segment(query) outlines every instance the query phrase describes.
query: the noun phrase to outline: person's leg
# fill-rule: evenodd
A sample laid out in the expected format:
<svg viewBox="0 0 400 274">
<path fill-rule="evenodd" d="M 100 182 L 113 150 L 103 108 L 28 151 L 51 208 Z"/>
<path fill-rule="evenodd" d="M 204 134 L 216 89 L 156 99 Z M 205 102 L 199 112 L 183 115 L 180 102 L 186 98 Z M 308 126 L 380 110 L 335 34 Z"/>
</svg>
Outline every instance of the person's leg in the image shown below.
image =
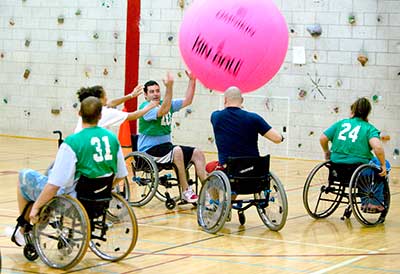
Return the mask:
<svg viewBox="0 0 400 274">
<path fill-rule="evenodd" d="M 195 148 L 192 155 L 191 161 L 194 163 L 197 175 L 202 183 L 206 180 L 207 176 L 205 166 L 206 166 L 205 159 L 203 152 L 196 148 Z"/>
<path fill-rule="evenodd" d="M 188 186 L 188 182 L 187 181 L 185 168 L 184 161 L 184 156 L 181 147 L 177 146 L 176 145 L 173 149 L 173 161 L 176 166 L 178 170 L 178 175 L 179 181 L 183 191 L 187 190 Z"/>
</svg>

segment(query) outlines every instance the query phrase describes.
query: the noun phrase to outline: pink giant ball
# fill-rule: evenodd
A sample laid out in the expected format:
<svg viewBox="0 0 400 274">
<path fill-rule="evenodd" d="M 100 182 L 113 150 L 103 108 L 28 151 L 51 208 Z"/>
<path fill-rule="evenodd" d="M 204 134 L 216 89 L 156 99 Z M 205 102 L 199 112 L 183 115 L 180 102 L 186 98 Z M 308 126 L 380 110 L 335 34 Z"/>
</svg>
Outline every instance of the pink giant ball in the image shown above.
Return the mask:
<svg viewBox="0 0 400 274">
<path fill-rule="evenodd" d="M 237 86 L 244 93 L 253 91 L 265 84 L 275 76 L 284 61 L 288 45 L 288 29 L 284 18 L 272 0 L 195 0 L 186 12 L 181 25 L 179 35 L 179 48 L 184 61 L 187 66 L 204 86 L 210 89 L 218 91 L 224 91 L 231 86 Z"/>
</svg>

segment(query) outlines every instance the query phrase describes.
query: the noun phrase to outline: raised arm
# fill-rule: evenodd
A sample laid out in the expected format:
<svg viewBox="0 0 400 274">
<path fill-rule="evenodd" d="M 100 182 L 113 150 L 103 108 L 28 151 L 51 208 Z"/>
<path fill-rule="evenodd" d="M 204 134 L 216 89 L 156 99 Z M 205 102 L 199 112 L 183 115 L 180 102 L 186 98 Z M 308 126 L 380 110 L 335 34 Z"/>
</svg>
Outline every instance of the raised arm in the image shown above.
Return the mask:
<svg viewBox="0 0 400 274">
<path fill-rule="evenodd" d="M 127 101 L 136 97 L 142 93 L 143 92 L 143 88 L 141 85 L 137 85 L 131 93 L 119 98 L 113 99 L 107 101 L 106 106 L 111 107 L 115 107 Z"/>
<path fill-rule="evenodd" d="M 166 88 L 166 92 L 164 98 L 164 99 L 157 113 L 157 117 L 161 117 L 168 113 L 170 111 L 172 99 L 173 89 L 173 84 L 174 80 L 172 75 L 171 73 L 167 73 L 167 75 L 166 79 L 163 80 L 163 82 Z"/>
<path fill-rule="evenodd" d="M 371 146 L 373 150 L 373 151 L 381 164 L 381 173 L 378 174 L 381 176 L 386 176 L 387 173 L 385 159 L 385 155 L 383 147 L 381 142 L 379 138 L 375 137 L 374 137 L 369 140 L 370 147 Z"/>
<path fill-rule="evenodd" d="M 196 85 L 196 78 L 191 72 L 185 71 L 187 76 L 189 77 L 189 81 L 186 93 L 185 98 L 182 104 L 182 108 L 183 108 L 192 104 L 193 99 L 195 91 Z"/>
<path fill-rule="evenodd" d="M 149 111 L 155 107 L 159 105 L 157 104 L 159 103 L 151 101 L 153 102 L 149 102 L 149 104 L 144 108 L 140 110 L 137 110 L 133 112 L 128 113 L 127 119 L 125 120 L 136 120 L 143 116 L 144 115 Z"/>
</svg>

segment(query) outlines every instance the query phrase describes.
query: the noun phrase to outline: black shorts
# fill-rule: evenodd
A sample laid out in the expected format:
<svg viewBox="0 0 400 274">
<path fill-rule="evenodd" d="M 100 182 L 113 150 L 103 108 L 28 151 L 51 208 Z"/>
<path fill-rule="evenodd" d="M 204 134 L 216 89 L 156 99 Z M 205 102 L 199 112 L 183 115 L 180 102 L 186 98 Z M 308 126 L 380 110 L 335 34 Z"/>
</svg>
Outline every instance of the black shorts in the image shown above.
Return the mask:
<svg viewBox="0 0 400 274">
<path fill-rule="evenodd" d="M 172 163 L 173 161 L 173 148 L 178 145 L 173 145 L 172 143 L 168 142 L 169 143 L 165 143 L 158 145 L 157 145 L 147 150 L 146 153 L 147 153 L 155 158 L 156 163 L 162 163 L 160 164 L 168 163 Z M 181 147 L 183 154 L 184 158 L 184 162 L 185 168 L 187 167 L 192 157 L 194 149 L 194 147 L 185 146 L 179 145 L 179 147 Z"/>
</svg>

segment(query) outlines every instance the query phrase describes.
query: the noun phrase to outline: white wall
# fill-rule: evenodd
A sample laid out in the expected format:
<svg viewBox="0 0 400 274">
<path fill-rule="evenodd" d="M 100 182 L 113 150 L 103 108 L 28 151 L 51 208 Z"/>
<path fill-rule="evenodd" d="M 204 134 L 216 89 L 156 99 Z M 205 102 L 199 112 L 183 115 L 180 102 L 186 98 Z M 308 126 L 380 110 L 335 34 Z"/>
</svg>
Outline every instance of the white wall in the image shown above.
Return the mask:
<svg viewBox="0 0 400 274">
<path fill-rule="evenodd" d="M 244 96 L 246 109 L 258 112 L 279 130 L 287 128 L 285 143 L 278 146 L 261 140 L 262 150 L 277 155 L 304 158 L 321 159 L 322 155 L 318 141 L 319 136 L 323 130 L 336 120 L 348 116 L 350 105 L 357 97 L 379 95 L 381 100 L 373 104 L 373 112 L 369 120 L 392 138 L 385 145 L 386 157 L 395 165 L 400 166 L 399 158 L 393 159 L 393 150 L 400 147 L 399 127 L 400 111 L 400 1 L 388 0 L 274 0 L 285 16 L 289 29 L 295 30 L 290 35 L 289 50 L 281 70 L 271 82 L 257 91 Z M 111 96 L 123 95 L 124 75 L 126 0 L 108 0 L 109 8 L 102 6 L 104 1 L 71 1 L 29 0 L 23 1 L 1 0 L 0 5 L 0 51 L 5 55 L 0 61 L 0 134 L 49 137 L 54 128 L 60 128 L 66 132 L 72 131 L 76 118 L 74 105 L 76 89 L 83 85 L 103 84 Z M 185 68 L 179 53 L 177 37 L 183 14 L 192 1 L 168 0 L 143 0 L 141 4 L 141 33 L 139 77 L 141 84 L 150 79 L 160 82 L 168 70 L 175 74 L 175 96 L 183 96 L 187 82 L 184 72 Z M 176 143 L 196 145 L 207 151 L 215 151 L 209 119 L 210 113 L 221 106 L 221 95 L 199 85 L 193 105 L 189 107 L 191 114 L 183 110 L 175 116 L 173 136 Z M 292 46 L 306 47 L 306 65 L 300 66 L 292 63 Z M 323 34 L 318 38 L 314 38 L 306 31 L 307 25 L 321 23 Z M 356 60 L 361 51 L 370 59 L 364 67 Z M 314 90 L 311 78 L 318 81 L 326 99 Z M 299 88 L 309 92 L 303 100 L 298 98 Z M 60 115 L 50 114 L 51 108 L 62 106 Z M 356 18 L 356 24 L 350 25 L 347 19 L 352 12 Z M 58 15 L 64 15 L 66 22 L 60 26 L 57 22 Z M 30 76 L 26 81 L 23 77 L 25 68 L 31 68 Z M 64 46 L 58 49 L 56 42 L 60 38 L 64 39 Z M 27 49 L 24 45 L 26 37 L 31 38 L 31 45 Z M 100 39 L 93 39 L 93 32 L 99 32 Z M 78 7 L 83 13 L 79 16 L 74 15 Z M 13 27 L 8 23 L 12 17 L 16 23 Z M 120 34 L 118 39 L 113 38 L 114 31 Z M 112 60 L 115 55 L 119 58 L 117 64 Z M 103 75 L 104 68 L 108 69 L 109 75 Z M 182 10 L 178 4 L 182 2 L 186 5 Z M 89 70 L 89 79 L 85 75 L 85 70 Z M 30 116 L 25 115 L 24 111 L 30 111 Z M 55 78 L 59 78 L 59 83 L 54 83 Z"/>
</svg>

